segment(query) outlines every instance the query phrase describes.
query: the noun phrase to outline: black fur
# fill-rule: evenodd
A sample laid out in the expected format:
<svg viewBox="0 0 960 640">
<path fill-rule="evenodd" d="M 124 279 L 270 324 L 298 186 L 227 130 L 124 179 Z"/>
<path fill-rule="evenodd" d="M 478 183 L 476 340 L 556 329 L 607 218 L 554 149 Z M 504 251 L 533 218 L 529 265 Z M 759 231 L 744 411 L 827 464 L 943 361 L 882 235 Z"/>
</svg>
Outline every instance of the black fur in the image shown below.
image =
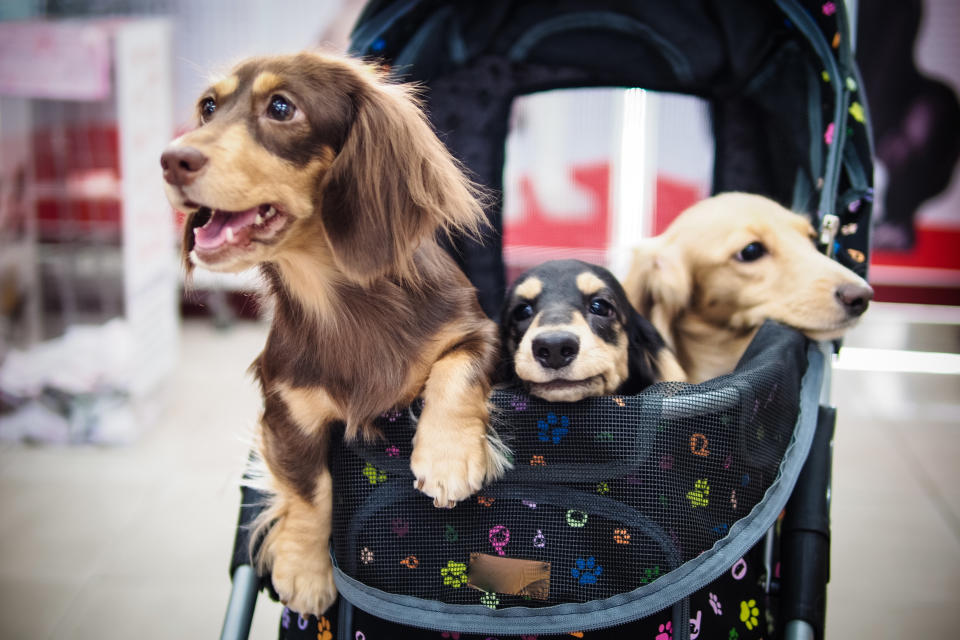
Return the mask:
<svg viewBox="0 0 960 640">
<path fill-rule="evenodd" d="M 500 383 L 522 383 L 515 372 L 514 357 L 516 350 L 533 319 L 539 314 L 551 324 L 563 324 L 572 321 L 574 312 L 578 312 L 584 317 L 593 333 L 609 344 L 615 345 L 620 335 L 626 334 L 628 338 L 628 377 L 615 392 L 622 395 L 636 394 L 661 379 L 656 362 L 662 350 L 667 348 L 665 342 L 653 325 L 633 308 L 618 280 L 605 268 L 577 260 L 556 260 L 544 263 L 527 271 L 518 277 L 508 292 L 501 310 L 500 319 L 501 355 L 497 378 Z M 598 295 L 612 306 L 613 311 L 609 318 L 590 313 L 589 306 L 596 295 L 585 295 L 576 284 L 577 276 L 588 270 L 598 277 L 606 286 Z M 517 292 L 518 287 L 532 278 L 538 279 L 542 285 L 540 293 L 533 299 L 522 298 Z M 518 317 L 518 310 L 528 303 L 532 308 L 532 315 L 526 318 Z"/>
</svg>

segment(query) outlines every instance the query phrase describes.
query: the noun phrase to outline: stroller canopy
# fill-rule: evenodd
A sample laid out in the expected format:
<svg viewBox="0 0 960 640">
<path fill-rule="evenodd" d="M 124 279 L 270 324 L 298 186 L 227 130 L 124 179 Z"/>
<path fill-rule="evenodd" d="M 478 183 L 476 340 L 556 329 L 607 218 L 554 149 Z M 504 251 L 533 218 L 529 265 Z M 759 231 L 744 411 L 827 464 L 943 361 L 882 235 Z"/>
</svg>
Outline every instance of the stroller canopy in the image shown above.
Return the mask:
<svg viewBox="0 0 960 640">
<path fill-rule="evenodd" d="M 861 275 L 866 273 L 872 194 L 872 149 L 865 102 L 848 40 L 843 2 L 802 2 L 798 0 L 673 0 L 669 2 L 493 0 L 484 3 L 398 0 L 373 0 L 362 14 L 352 35 L 352 53 L 387 63 L 398 78 L 423 83 L 430 118 L 444 141 L 481 183 L 500 194 L 510 105 L 516 96 L 549 89 L 599 86 L 634 87 L 699 96 L 709 102 L 716 149 L 712 192 L 745 191 L 766 195 L 795 210 L 810 213 L 816 226 L 830 213 L 839 217 L 836 238 L 826 236 L 831 254 Z M 481 243 L 461 239 L 454 248 L 463 268 L 479 290 L 484 309 L 493 316 L 506 289 L 500 236 L 502 200 L 495 196 L 486 211 L 494 229 Z"/>
</svg>

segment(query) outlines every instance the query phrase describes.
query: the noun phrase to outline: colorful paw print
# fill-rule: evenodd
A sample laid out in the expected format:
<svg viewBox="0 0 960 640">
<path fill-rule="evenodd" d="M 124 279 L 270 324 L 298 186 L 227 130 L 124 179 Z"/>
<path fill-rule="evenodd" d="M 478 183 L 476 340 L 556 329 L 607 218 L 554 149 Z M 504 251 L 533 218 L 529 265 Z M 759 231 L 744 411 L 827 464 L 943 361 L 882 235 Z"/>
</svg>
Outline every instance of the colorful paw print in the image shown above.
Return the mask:
<svg viewBox="0 0 960 640">
<path fill-rule="evenodd" d="M 487 496 L 482 496 L 477 496 L 477 502 L 482 506 L 488 508 L 492 506 L 495 501 L 495 498 Z"/>
<path fill-rule="evenodd" d="M 709 457 L 710 453 L 708 446 L 709 442 L 708 438 L 702 433 L 694 433 L 690 438 L 689 442 L 691 453 L 701 457 Z"/>
<path fill-rule="evenodd" d="M 597 493 L 600 495 L 606 495 L 610 493 L 610 487 L 608 482 L 604 481 L 597 484 Z"/>
<path fill-rule="evenodd" d="M 465 563 L 449 560 L 445 568 L 441 568 L 440 572 L 443 577 L 443 584 L 456 589 L 460 588 L 467 583 L 466 568 L 467 568 Z"/>
<path fill-rule="evenodd" d="M 398 457 L 400 453 L 400 448 L 394 445 L 390 445 L 385 449 L 385 453 L 386 453 L 388 457 Z"/>
<path fill-rule="evenodd" d="M 582 528 L 588 523 L 588 513 L 578 510 L 571 509 L 566 512 L 565 520 L 568 525 L 575 528 Z"/>
<path fill-rule="evenodd" d="M 702 507 L 707 506 L 709 502 L 708 498 L 710 490 L 708 479 L 705 478 L 696 480 L 694 489 L 687 493 L 686 496 L 690 501 L 692 508 Z"/>
<path fill-rule="evenodd" d="M 490 529 L 488 537 L 489 541 L 496 551 L 498 555 L 502 556 L 506 555 L 503 549 L 510 541 L 510 532 L 508 528 L 502 525 L 497 525 Z"/>
<path fill-rule="evenodd" d="M 711 592 L 709 595 L 709 604 L 716 615 L 722 615 L 722 605 L 719 600 L 717 595 Z"/>
<path fill-rule="evenodd" d="M 551 442 L 557 445 L 569 431 L 570 422 L 568 417 L 564 416 L 559 416 L 549 412 L 545 420 L 539 420 L 537 424 L 538 428 L 538 437 L 541 442 Z"/>
<path fill-rule="evenodd" d="M 857 122 L 861 123 L 865 123 L 865 113 L 862 105 L 858 102 L 853 102 L 849 108 L 849 113 Z"/>
<path fill-rule="evenodd" d="M 333 635 L 331 631 L 331 626 L 329 620 L 322 616 L 318 620 L 318 629 L 317 640 L 333 640 Z"/>
<path fill-rule="evenodd" d="M 672 622 L 669 621 L 664 624 L 659 624 L 659 632 L 657 636 L 655 636 L 655 640 L 672 640 Z"/>
<path fill-rule="evenodd" d="M 419 561 L 416 555 L 410 555 L 400 561 L 400 564 L 410 569 L 417 569 L 419 565 Z"/>
<path fill-rule="evenodd" d="M 659 566 L 654 566 L 656 567 L 643 569 L 640 578 L 640 584 L 648 584 L 652 582 L 657 579 L 661 575 L 661 571 Z"/>
<path fill-rule="evenodd" d="M 510 403 L 512 408 L 516 411 L 521 412 L 527 410 L 527 400 L 525 397 L 518 395 L 514 395 L 511 399 Z"/>
<path fill-rule="evenodd" d="M 532 543 L 534 547 L 539 548 L 544 548 L 546 545 L 546 539 L 542 531 L 543 530 L 538 529 L 536 534 L 533 539 Z"/>
<path fill-rule="evenodd" d="M 387 474 L 383 471 L 377 468 L 368 462 L 362 470 L 362 474 L 366 477 L 368 481 L 371 485 L 375 485 L 387 481 Z"/>
<path fill-rule="evenodd" d="M 603 570 L 602 566 L 596 564 L 595 558 L 591 556 L 587 558 L 576 558 L 575 565 L 571 570 L 572 576 L 578 579 L 579 584 L 584 585 L 597 583 L 597 578 L 601 575 Z"/>
<path fill-rule="evenodd" d="M 728 640 L 739 640 L 740 637 L 738 632 L 737 632 L 735 628 L 731 628 L 729 633 L 728 636 Z"/>
<path fill-rule="evenodd" d="M 365 546 L 360 553 L 360 559 L 363 564 L 366 565 L 372 564 L 374 561 L 374 554 L 372 550 Z"/>
<path fill-rule="evenodd" d="M 629 545 L 631 537 L 627 529 L 623 528 L 619 528 L 614 530 L 614 541 L 618 544 L 625 545 Z"/>
<path fill-rule="evenodd" d="M 741 601 L 740 612 L 740 619 L 749 631 L 758 626 L 759 609 L 756 605 L 756 600 L 751 599 L 747 601 Z"/>
<path fill-rule="evenodd" d="M 445 524 L 444 539 L 449 542 L 456 542 L 459 538 L 458 532 L 456 530 L 451 524 Z"/>
<path fill-rule="evenodd" d="M 390 422 L 394 422 L 400 417 L 401 413 L 399 410 L 390 410 L 381 414 L 381 418 L 387 419 Z"/>
<path fill-rule="evenodd" d="M 543 455 L 532 455 L 530 462 L 530 466 L 546 466 L 545 459 Z"/>
<path fill-rule="evenodd" d="M 494 609 L 500 604 L 499 598 L 497 597 L 496 593 L 492 592 L 486 592 L 481 596 L 480 603 L 489 608 Z"/>
</svg>

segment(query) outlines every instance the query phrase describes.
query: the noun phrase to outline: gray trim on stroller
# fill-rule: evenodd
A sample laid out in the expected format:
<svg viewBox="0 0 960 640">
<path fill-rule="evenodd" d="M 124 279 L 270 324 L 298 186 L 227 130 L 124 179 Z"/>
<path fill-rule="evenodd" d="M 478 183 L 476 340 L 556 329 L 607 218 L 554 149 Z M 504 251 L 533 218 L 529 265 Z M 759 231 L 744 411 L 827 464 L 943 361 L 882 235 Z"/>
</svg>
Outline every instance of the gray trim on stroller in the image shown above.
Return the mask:
<svg viewBox="0 0 960 640">
<path fill-rule="evenodd" d="M 817 416 L 825 384 L 829 384 L 829 345 L 810 344 L 807 349 L 807 367 L 801 382 L 799 412 L 792 438 L 781 464 L 779 475 L 753 510 L 731 527 L 730 532 L 709 551 L 681 565 L 654 582 L 627 593 L 588 603 L 571 603 L 542 608 L 515 607 L 495 610 L 469 605 L 454 605 L 384 592 L 362 584 L 335 566 L 335 579 L 340 593 L 353 604 L 389 620 L 434 629 L 456 628 L 468 632 L 501 633 L 540 633 L 565 632 L 572 628 L 588 630 L 621 624 L 685 603 L 687 596 L 722 574 L 769 530 L 791 495 L 807 456 L 817 427 Z M 238 640 L 248 636 L 260 580 L 249 565 L 241 565 L 234 574 L 234 584 L 220 640 Z M 680 417 L 701 403 L 690 401 L 697 396 L 686 396 L 683 402 L 665 401 L 663 411 Z M 714 403 L 719 397 L 732 406 L 739 402 L 740 390 L 733 386 L 705 392 Z M 792 639 L 808 637 L 802 626 L 788 624 Z M 688 632 L 687 625 L 677 623 L 675 637 L 681 638 Z M 684 621 L 684 606 L 678 606 L 674 616 Z"/>
<path fill-rule="evenodd" d="M 466 633 L 562 633 L 574 628 L 586 631 L 604 627 L 615 626 L 665 610 L 718 577 L 749 550 L 774 523 L 790 497 L 808 453 L 816 427 L 821 387 L 824 375 L 823 354 L 814 343 L 807 350 L 808 366 L 801 383 L 800 409 L 791 442 L 781 464 L 779 475 L 750 514 L 735 523 L 728 534 L 709 551 L 677 567 L 656 581 L 628 593 L 586 603 L 569 603 L 540 608 L 514 607 L 492 610 L 480 605 L 455 605 L 403 595 L 392 594 L 367 586 L 352 578 L 335 565 L 335 578 L 339 592 L 358 608 L 376 612 L 379 617 L 396 622 L 409 624 L 416 619 L 415 626 L 440 630 L 454 628 Z M 682 414 L 703 403 L 691 402 L 696 396 L 687 396 L 682 403 L 664 399 L 664 412 Z M 732 407 L 740 403 L 740 389 L 732 386 L 726 389 L 709 391 L 713 402 L 720 396 Z"/>
</svg>

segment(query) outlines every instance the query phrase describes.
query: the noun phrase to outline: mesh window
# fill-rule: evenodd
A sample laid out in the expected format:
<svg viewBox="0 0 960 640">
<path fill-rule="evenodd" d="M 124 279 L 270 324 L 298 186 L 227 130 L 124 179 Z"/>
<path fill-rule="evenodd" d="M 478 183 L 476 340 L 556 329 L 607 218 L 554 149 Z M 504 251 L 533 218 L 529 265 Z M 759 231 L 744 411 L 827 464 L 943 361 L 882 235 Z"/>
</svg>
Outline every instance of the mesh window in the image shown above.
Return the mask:
<svg viewBox="0 0 960 640">
<path fill-rule="evenodd" d="M 365 448 L 338 445 L 331 458 L 335 482 L 334 549 L 339 568 L 360 583 L 386 592 L 454 604 L 479 604 L 498 609 L 511 606 L 537 607 L 602 599 L 637 590 L 714 547 L 763 497 L 778 473 L 798 417 L 800 379 L 806 366 L 804 339 L 791 331 L 770 324 L 763 329 L 735 373 L 698 385 L 667 383 L 656 385 L 635 396 L 604 396 L 570 404 L 547 403 L 510 388 L 494 392 L 497 429 L 512 449 L 514 468 L 506 477 L 450 510 L 434 509 L 432 500 L 415 491 L 408 464 L 418 407 L 392 413 L 379 420 L 385 440 Z M 488 593 L 468 585 L 470 555 L 476 553 L 549 563 L 549 593 L 545 599 L 507 593 Z"/>
</svg>

